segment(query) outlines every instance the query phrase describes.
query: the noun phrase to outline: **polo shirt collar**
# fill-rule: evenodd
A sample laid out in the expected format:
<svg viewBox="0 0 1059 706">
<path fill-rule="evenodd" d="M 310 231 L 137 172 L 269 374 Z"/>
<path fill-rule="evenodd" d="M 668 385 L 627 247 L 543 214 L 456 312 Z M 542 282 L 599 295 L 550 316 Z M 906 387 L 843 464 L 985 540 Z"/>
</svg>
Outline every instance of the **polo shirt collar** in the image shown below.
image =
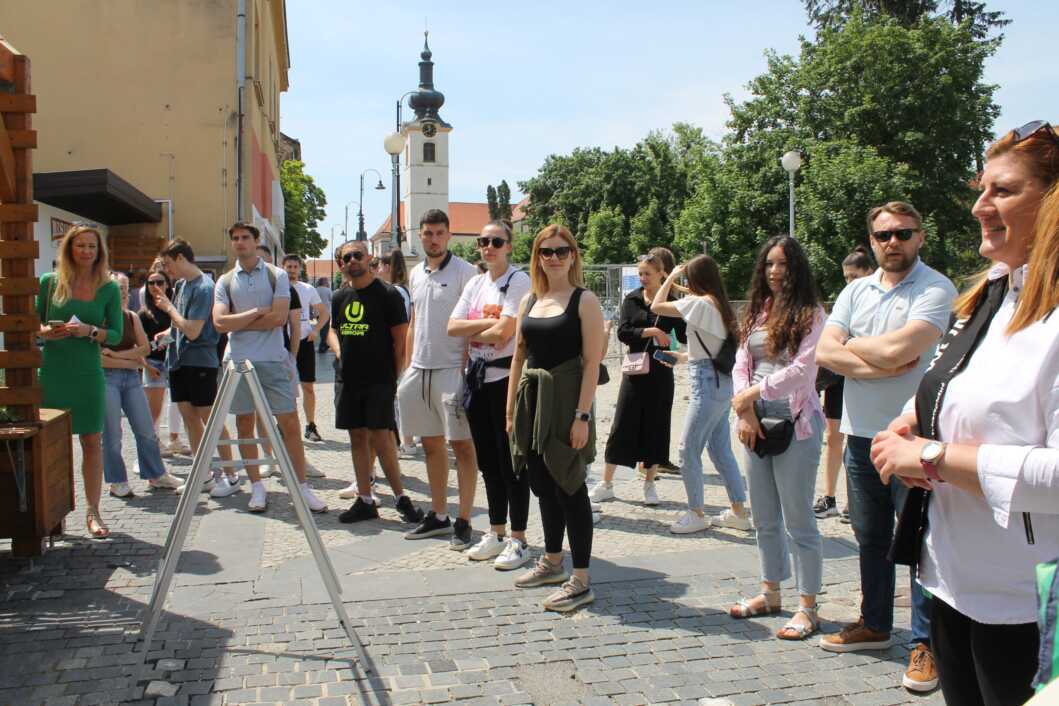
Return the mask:
<svg viewBox="0 0 1059 706">
<path fill-rule="evenodd" d="M 427 264 L 427 260 L 424 260 L 424 269 L 426 273 L 430 274 L 442 271 L 448 265 L 454 255 L 448 250 L 445 257 L 436 270 L 431 270 Z"/>
<path fill-rule="evenodd" d="M 896 285 L 891 289 L 896 289 L 907 284 L 912 284 L 927 267 L 917 255 L 915 263 L 907 275 Z M 882 283 L 883 267 L 877 267 L 875 272 L 871 276 L 873 285 L 880 289 L 884 289 Z"/>
<path fill-rule="evenodd" d="M 249 274 L 259 270 L 263 270 L 265 264 L 262 258 L 258 256 L 256 264 L 248 270 L 243 268 L 241 264 L 237 260 L 239 271 Z"/>
</svg>

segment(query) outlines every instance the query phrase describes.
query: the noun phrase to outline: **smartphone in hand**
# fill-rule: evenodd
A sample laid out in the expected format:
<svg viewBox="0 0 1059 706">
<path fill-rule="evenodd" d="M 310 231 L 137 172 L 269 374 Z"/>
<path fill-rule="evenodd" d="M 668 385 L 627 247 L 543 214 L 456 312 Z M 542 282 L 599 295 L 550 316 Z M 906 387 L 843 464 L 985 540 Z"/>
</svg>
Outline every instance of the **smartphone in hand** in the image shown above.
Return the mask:
<svg viewBox="0 0 1059 706">
<path fill-rule="evenodd" d="M 671 366 L 675 365 L 678 361 L 677 357 L 665 351 L 656 349 L 652 354 L 653 358 L 664 364 Z"/>
</svg>

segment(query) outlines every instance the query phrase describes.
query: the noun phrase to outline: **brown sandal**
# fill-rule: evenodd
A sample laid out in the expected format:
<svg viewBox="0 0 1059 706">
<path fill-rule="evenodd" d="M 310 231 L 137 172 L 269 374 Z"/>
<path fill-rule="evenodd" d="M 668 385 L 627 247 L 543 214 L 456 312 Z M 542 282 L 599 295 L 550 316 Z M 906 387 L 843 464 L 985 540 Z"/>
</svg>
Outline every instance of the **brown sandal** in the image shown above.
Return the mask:
<svg viewBox="0 0 1059 706">
<path fill-rule="evenodd" d="M 778 591 L 764 591 L 753 598 L 748 599 L 744 598 L 734 605 L 729 608 L 729 614 L 731 618 L 742 619 L 763 615 L 769 615 L 779 613 L 781 609 L 781 604 L 779 601 L 780 592 Z M 750 603 L 758 598 L 763 598 L 764 608 L 756 607 Z M 776 603 L 771 603 L 769 599 L 771 595 L 776 598 Z"/>
<path fill-rule="evenodd" d="M 91 508 L 87 511 L 86 518 L 86 526 L 91 537 L 95 539 L 104 539 L 110 537 L 110 530 L 103 521 L 97 508 Z M 95 524 L 95 529 L 92 528 Z"/>
</svg>

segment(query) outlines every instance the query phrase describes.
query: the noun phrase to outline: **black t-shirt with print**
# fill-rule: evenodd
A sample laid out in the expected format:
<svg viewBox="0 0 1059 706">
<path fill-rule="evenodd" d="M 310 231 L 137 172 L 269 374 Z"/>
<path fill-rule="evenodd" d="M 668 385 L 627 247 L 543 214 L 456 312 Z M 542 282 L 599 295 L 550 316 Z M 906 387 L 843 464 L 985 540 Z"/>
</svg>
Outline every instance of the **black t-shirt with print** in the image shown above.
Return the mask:
<svg viewBox="0 0 1059 706">
<path fill-rule="evenodd" d="M 330 325 L 338 337 L 341 354 L 335 380 L 347 384 L 396 384 L 396 372 L 394 363 L 392 327 L 408 322 L 403 299 L 395 288 L 379 279 L 375 279 L 367 288 L 355 290 L 348 286 L 334 292 Z"/>
</svg>

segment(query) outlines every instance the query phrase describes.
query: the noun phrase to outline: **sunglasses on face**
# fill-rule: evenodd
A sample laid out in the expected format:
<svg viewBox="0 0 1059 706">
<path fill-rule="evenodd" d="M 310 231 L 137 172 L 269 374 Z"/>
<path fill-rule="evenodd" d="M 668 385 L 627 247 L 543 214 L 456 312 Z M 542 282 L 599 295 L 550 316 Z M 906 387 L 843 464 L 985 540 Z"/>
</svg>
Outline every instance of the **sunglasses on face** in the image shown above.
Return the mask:
<svg viewBox="0 0 1059 706">
<path fill-rule="evenodd" d="M 483 248 L 491 244 L 494 249 L 499 249 L 507 244 L 507 240 L 499 237 L 477 237 L 477 243 L 480 248 Z"/>
<path fill-rule="evenodd" d="M 1059 137 L 1048 121 L 1036 120 L 1028 123 L 1014 130 L 1016 143 L 1021 142 L 1040 133 L 1043 133 L 1055 142 L 1059 143 Z"/>
<path fill-rule="evenodd" d="M 150 286 L 166 286 L 166 280 L 148 280 L 147 283 Z"/>
<path fill-rule="evenodd" d="M 365 253 L 358 251 L 346 252 L 342 257 L 341 260 L 344 264 L 348 264 L 352 258 L 359 262 L 365 257 Z"/>
<path fill-rule="evenodd" d="M 568 246 L 561 246 L 557 248 L 540 247 L 539 252 L 542 259 L 548 259 L 556 257 L 560 260 L 564 260 L 568 258 L 572 252 L 572 247 Z"/>
<path fill-rule="evenodd" d="M 912 238 L 917 231 L 917 229 L 906 228 L 901 229 L 874 231 L 872 235 L 877 242 L 885 244 L 890 241 L 891 237 L 895 237 L 902 242 L 906 242 Z"/>
</svg>

